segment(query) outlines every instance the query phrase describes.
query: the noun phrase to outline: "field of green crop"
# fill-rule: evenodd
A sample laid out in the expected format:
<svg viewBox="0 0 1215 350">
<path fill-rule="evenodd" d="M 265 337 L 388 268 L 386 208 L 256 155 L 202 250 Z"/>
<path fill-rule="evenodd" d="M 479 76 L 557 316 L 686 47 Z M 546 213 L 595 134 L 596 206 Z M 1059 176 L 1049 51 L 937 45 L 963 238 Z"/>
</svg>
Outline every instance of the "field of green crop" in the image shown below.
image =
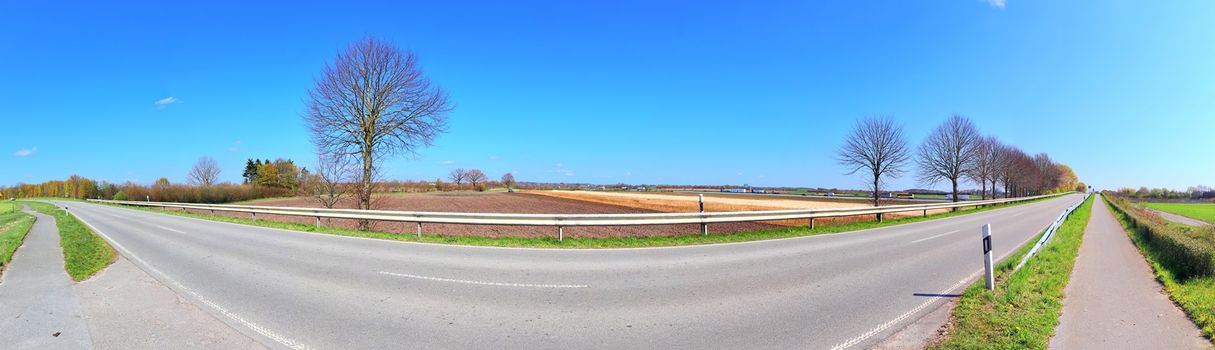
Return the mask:
<svg viewBox="0 0 1215 350">
<path fill-rule="evenodd" d="M 1155 203 L 1145 202 L 1141 204 L 1147 207 L 1170 213 L 1204 221 L 1210 223 L 1215 223 L 1215 204 L 1209 203 Z"/>
</svg>

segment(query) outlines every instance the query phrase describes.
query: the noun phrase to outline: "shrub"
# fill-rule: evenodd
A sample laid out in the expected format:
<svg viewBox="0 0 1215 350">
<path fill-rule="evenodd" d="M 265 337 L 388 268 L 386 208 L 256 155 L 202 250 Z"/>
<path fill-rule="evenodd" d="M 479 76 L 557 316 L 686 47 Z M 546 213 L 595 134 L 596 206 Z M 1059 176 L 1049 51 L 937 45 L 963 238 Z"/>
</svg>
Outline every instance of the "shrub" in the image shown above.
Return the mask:
<svg viewBox="0 0 1215 350">
<path fill-rule="evenodd" d="M 127 196 L 126 192 L 121 190 L 114 194 L 113 199 L 114 200 L 118 200 L 123 201 L 128 200 L 128 196 Z"/>
<path fill-rule="evenodd" d="M 1180 279 L 1204 276 L 1215 276 L 1215 229 L 1184 226 L 1169 223 L 1154 213 L 1137 206 L 1118 196 L 1107 196 L 1114 209 L 1120 212 L 1128 218 L 1135 233 L 1143 237 L 1145 242 L 1160 252 L 1160 264 L 1171 271 Z"/>
</svg>

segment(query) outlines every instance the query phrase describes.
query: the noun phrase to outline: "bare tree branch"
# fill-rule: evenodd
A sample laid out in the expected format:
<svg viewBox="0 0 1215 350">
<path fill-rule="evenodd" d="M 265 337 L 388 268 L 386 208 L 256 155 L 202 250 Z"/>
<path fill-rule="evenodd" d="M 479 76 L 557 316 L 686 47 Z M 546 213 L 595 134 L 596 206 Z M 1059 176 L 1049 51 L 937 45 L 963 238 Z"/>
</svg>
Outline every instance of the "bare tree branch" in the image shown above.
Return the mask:
<svg viewBox="0 0 1215 350">
<path fill-rule="evenodd" d="M 952 186 L 953 201 L 959 201 L 958 184 L 961 177 L 970 171 L 973 166 L 980 135 L 975 126 L 968 118 L 955 114 L 936 128 L 920 146 L 918 162 L 920 172 L 919 181 L 923 184 L 933 184 L 945 180 L 949 181 Z"/>
<path fill-rule="evenodd" d="M 334 62 L 324 68 L 313 89 L 308 91 L 307 111 L 304 118 L 310 130 L 313 142 L 323 154 L 356 156 L 361 165 L 358 169 L 359 185 L 356 191 L 359 209 L 371 209 L 378 164 L 382 158 L 402 154 L 414 156 L 419 148 L 431 145 L 437 135 L 445 132 L 447 115 L 453 108 L 446 92 L 434 84 L 426 77 L 413 52 L 401 50 L 397 46 L 369 37 L 352 44 L 338 55 Z"/>
<path fill-rule="evenodd" d="M 201 157 L 194 165 L 188 174 L 188 181 L 192 184 L 204 186 L 210 186 L 216 183 L 221 172 L 220 168 L 214 159 L 210 157 Z"/>
<path fill-rule="evenodd" d="M 850 169 L 846 174 L 851 175 L 860 172 L 864 173 L 873 191 L 874 206 L 878 206 L 881 186 L 883 179 L 899 178 L 904 172 L 904 168 L 910 159 L 910 152 L 903 134 L 902 127 L 896 124 L 892 119 L 884 117 L 870 117 L 858 121 L 838 154 L 838 163 Z"/>
</svg>

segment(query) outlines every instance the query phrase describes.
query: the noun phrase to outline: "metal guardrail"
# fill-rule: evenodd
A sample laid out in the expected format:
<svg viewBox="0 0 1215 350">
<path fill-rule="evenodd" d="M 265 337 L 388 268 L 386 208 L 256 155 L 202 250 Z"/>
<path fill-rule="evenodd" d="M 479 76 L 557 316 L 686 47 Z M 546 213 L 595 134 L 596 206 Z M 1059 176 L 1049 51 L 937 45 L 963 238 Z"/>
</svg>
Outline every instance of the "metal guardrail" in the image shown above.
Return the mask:
<svg viewBox="0 0 1215 350">
<path fill-rule="evenodd" d="M 1084 198 L 1077 203 L 1065 209 L 1060 215 L 1048 228 L 1040 239 L 1035 244 L 1027 254 L 1025 255 L 1014 269 L 1012 273 L 1016 273 L 1021 267 L 1027 263 L 1030 258 L 1036 254 L 1041 247 L 1045 245 L 1068 217 L 1091 196 L 1091 192 L 1085 194 Z"/>
<path fill-rule="evenodd" d="M 540 226 L 557 227 L 559 239 L 563 237 L 562 227 L 581 226 L 628 226 L 651 225 L 700 224 L 707 234 L 707 225 L 718 223 L 807 219 L 809 227 L 813 227 L 815 218 L 837 217 L 863 215 L 876 215 L 880 221 L 882 214 L 891 213 L 923 211 L 926 217 L 928 210 L 999 204 L 1032 200 L 1059 195 L 1040 196 L 950 203 L 915 204 L 872 207 L 754 211 L 667 213 L 592 214 L 534 214 L 433 212 L 339 209 L 215 204 L 100 200 L 89 199 L 93 202 L 139 206 L 250 213 L 254 218 L 258 214 L 316 217 L 319 226 L 321 218 L 413 222 L 418 223 L 418 234 L 421 235 L 421 225 L 425 223 L 448 224 Z"/>
</svg>

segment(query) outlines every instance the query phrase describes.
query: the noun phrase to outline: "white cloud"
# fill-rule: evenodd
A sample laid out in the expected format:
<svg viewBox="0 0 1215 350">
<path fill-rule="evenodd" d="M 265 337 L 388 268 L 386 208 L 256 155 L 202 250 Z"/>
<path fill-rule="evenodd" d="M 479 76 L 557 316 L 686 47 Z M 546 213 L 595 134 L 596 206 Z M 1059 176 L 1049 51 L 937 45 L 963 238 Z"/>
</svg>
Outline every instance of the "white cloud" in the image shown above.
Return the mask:
<svg viewBox="0 0 1215 350">
<path fill-rule="evenodd" d="M 1006 0 L 984 0 L 991 6 L 997 8 L 1004 9 L 1005 7 Z"/>
<path fill-rule="evenodd" d="M 239 146 L 242 142 L 240 140 L 236 140 L 228 149 L 229 152 L 239 152 L 240 149 Z"/>
<path fill-rule="evenodd" d="M 453 160 L 444 160 L 439 163 L 446 165 L 454 164 L 456 162 Z"/>
<path fill-rule="evenodd" d="M 500 158 L 496 155 L 491 155 L 487 158 L 490 160 L 497 160 Z"/>
<path fill-rule="evenodd" d="M 37 152 L 37 147 L 32 147 L 29 149 L 22 149 L 18 150 L 13 154 L 16 156 L 22 156 L 22 157 L 31 155 Z"/>
<path fill-rule="evenodd" d="M 625 176 L 630 176 L 633 174 L 629 171 L 627 171 L 622 174 Z"/>
<path fill-rule="evenodd" d="M 170 96 L 171 97 L 167 97 L 157 100 L 154 104 L 154 105 L 160 108 L 164 108 L 166 106 L 172 104 L 179 103 L 182 101 L 174 97 Z"/>
</svg>

